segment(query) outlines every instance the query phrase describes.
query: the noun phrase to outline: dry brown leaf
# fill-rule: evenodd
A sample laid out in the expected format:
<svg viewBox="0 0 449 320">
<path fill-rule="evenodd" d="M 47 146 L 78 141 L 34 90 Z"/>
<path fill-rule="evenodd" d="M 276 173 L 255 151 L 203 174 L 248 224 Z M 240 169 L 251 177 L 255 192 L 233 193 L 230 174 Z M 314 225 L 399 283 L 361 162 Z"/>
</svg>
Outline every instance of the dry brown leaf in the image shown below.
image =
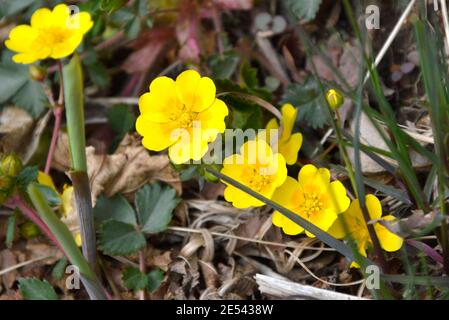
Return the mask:
<svg viewBox="0 0 449 320">
<path fill-rule="evenodd" d="M 171 166 L 167 155 L 150 156 L 147 150 L 145 150 L 136 136 L 126 135 L 114 154 L 110 155 L 99 155 L 95 153 L 95 149 L 91 146 L 86 148 L 88 171 L 92 195 L 93 204 L 96 204 L 96 198 L 102 193 L 109 197 L 119 193 L 129 194 L 135 191 L 148 182 L 161 181 L 170 184 L 177 190 L 178 194 L 182 194 L 182 186 L 177 172 Z M 66 134 L 61 134 L 58 143 L 53 162 L 53 167 L 58 170 L 68 172 L 70 168 L 68 138 Z"/>
</svg>

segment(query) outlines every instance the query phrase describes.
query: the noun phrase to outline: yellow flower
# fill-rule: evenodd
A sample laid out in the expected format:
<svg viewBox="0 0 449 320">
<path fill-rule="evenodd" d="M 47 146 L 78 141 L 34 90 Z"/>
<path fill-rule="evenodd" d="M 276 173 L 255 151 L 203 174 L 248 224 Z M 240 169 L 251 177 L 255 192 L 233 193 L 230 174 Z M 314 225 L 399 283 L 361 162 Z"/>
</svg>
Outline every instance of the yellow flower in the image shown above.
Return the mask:
<svg viewBox="0 0 449 320">
<path fill-rule="evenodd" d="M 279 153 L 273 154 L 271 148 L 264 140 L 256 139 L 244 143 L 240 149 L 240 154 L 235 154 L 228 157 L 223 161 L 223 168 L 221 172 L 271 200 L 274 190 L 283 184 L 287 176 L 287 171 L 284 157 Z M 261 207 L 264 203 L 236 188 L 228 184 L 224 192 L 224 198 L 238 208 Z"/>
<path fill-rule="evenodd" d="M 37 180 L 41 184 L 46 186 L 50 188 L 57 194 L 58 194 L 61 202 L 60 212 L 63 214 L 61 219 L 67 226 L 71 230 L 77 245 L 81 247 L 81 238 L 79 230 L 79 226 L 78 217 L 73 205 L 74 197 L 74 191 L 73 186 L 64 185 L 62 195 L 58 192 L 51 177 L 43 172 L 39 171 Z"/>
<path fill-rule="evenodd" d="M 277 145 L 279 151 L 284 157 L 288 165 L 292 165 L 297 162 L 298 154 L 302 144 L 303 138 L 302 133 L 291 134 L 297 117 L 298 110 L 290 104 L 284 104 L 281 109 L 282 115 L 282 119 L 281 124 L 283 129 Z M 273 117 L 268 123 L 266 127 L 267 140 L 271 143 L 271 139 L 270 130 L 279 130 L 279 125 L 277 119 Z"/>
<path fill-rule="evenodd" d="M 195 70 L 188 70 L 180 74 L 175 81 L 167 77 L 159 77 L 152 81 L 149 87 L 150 91 L 142 95 L 139 100 L 140 115 L 136 122 L 136 131 L 143 136 L 142 144 L 149 150 L 161 151 L 169 147 L 169 157 L 176 164 L 184 163 L 191 159 L 200 160 L 208 150 L 208 143 L 214 141 L 219 133 L 223 133 L 226 128 L 224 119 L 228 114 L 228 108 L 222 100 L 216 98 L 216 89 L 212 80 L 207 77 L 201 77 Z"/>
<path fill-rule="evenodd" d="M 357 245 L 359 251 L 362 256 L 367 256 L 366 249 L 372 246 L 372 242 L 360 206 L 359 200 L 355 199 L 351 204 L 349 208 L 346 212 L 339 216 L 339 218 L 329 230 L 330 234 L 339 239 L 344 238 L 347 234 Z M 392 252 L 399 250 L 402 247 L 403 239 L 392 232 L 386 227 L 378 222 L 374 222 L 374 228 L 379 240 L 381 246 L 385 251 Z M 390 224 L 394 224 L 397 223 L 396 218 L 390 215 L 382 217 L 382 207 L 378 198 L 370 194 L 366 196 L 366 206 L 371 219 L 379 221 L 380 220 L 386 221 Z M 350 267 L 359 267 L 357 263 L 353 262 Z"/>
<path fill-rule="evenodd" d="M 82 41 L 83 37 L 93 25 L 90 14 L 86 12 L 80 12 L 70 16 L 70 8 L 64 4 L 59 4 L 51 11 L 47 8 L 42 8 L 35 11 L 32 15 L 30 25 L 19 25 L 12 29 L 9 35 L 9 39 L 5 43 L 7 48 L 18 53 L 13 56 L 13 61 L 17 63 L 28 64 L 47 58 L 59 59 L 72 54 Z"/>
<path fill-rule="evenodd" d="M 312 223 L 326 232 L 336 220 L 339 214 L 343 212 L 349 207 L 350 201 L 346 194 L 346 190 L 341 182 L 337 181 L 330 182 L 330 170 L 323 168 L 317 168 L 310 164 L 305 166 L 300 170 L 298 181 L 292 178 L 288 177 L 283 185 L 274 193 L 273 200 Z M 279 212 L 275 211 L 272 217 L 273 224 L 282 228 L 285 233 L 291 235 L 297 235 L 305 230 Z M 315 236 L 307 231 L 306 233 L 310 238 Z"/>
</svg>

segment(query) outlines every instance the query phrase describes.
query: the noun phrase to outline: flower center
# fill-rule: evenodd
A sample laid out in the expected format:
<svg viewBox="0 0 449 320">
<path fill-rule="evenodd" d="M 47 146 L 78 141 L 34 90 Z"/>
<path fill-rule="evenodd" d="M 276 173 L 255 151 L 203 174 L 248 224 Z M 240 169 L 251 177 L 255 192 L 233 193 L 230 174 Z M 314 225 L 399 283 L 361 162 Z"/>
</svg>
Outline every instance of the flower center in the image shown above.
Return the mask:
<svg viewBox="0 0 449 320">
<path fill-rule="evenodd" d="M 197 113 L 191 111 L 190 108 L 186 107 L 184 104 L 180 104 L 170 113 L 169 118 L 172 121 L 176 121 L 178 124 L 180 128 L 189 128 L 193 126 L 193 122 L 196 118 L 197 117 Z"/>
<path fill-rule="evenodd" d="M 53 27 L 54 28 L 50 28 L 43 30 L 41 30 L 39 34 L 40 41 L 41 41 L 45 43 L 49 46 L 53 46 L 53 45 L 65 42 L 71 35 L 71 32 L 65 29 L 64 29 Z"/>
<path fill-rule="evenodd" d="M 248 184 L 251 189 L 260 193 L 267 185 L 271 184 L 272 180 L 272 176 L 268 175 L 264 175 L 260 173 L 261 168 L 252 167 L 248 175 Z"/>
<path fill-rule="evenodd" d="M 323 206 L 323 203 L 321 199 L 321 195 L 318 193 L 314 191 L 310 192 L 308 192 L 304 193 L 304 202 L 301 204 L 301 208 L 307 216 L 311 217 L 310 216 L 315 214 L 321 211 Z"/>
</svg>

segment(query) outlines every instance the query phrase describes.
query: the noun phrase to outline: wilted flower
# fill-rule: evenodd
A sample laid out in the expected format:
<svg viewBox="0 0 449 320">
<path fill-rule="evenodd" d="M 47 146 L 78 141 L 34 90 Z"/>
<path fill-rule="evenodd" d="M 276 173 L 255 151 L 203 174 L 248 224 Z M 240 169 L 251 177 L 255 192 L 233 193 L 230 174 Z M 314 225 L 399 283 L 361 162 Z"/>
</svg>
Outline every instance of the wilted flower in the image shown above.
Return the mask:
<svg viewBox="0 0 449 320">
<path fill-rule="evenodd" d="M 274 193 L 273 200 L 312 223 L 321 229 L 327 231 L 337 219 L 338 215 L 346 210 L 350 203 L 350 199 L 346 196 L 346 191 L 342 183 L 338 181 L 330 182 L 330 170 L 323 168 L 317 168 L 310 164 L 305 166 L 300 170 L 298 181 L 288 176 L 283 185 Z M 273 224 L 282 228 L 285 233 L 291 235 L 297 235 L 305 230 L 279 212 L 275 211 L 272 218 Z M 313 237 L 314 235 L 306 231 L 307 236 Z"/>
<path fill-rule="evenodd" d="M 298 110 L 290 104 L 286 104 L 281 107 L 282 115 L 281 125 L 282 127 L 282 131 L 278 140 L 277 147 L 279 152 L 283 155 L 285 159 L 287 164 L 292 165 L 296 163 L 298 157 L 298 153 L 302 145 L 303 137 L 301 133 L 297 133 L 291 134 L 297 117 Z M 270 141 L 272 144 L 270 131 L 279 129 L 279 125 L 277 119 L 273 117 L 268 123 L 266 127 L 267 137 L 267 141 Z"/>
<path fill-rule="evenodd" d="M 330 234 L 337 238 L 343 238 L 347 237 L 353 240 L 357 245 L 359 251 L 362 256 L 367 256 L 366 249 L 372 246 L 372 242 L 368 230 L 358 199 L 356 199 L 351 204 L 348 210 L 340 216 L 329 230 Z M 403 239 L 389 230 L 388 228 L 379 222 L 374 222 L 374 228 L 382 248 L 390 253 L 398 250 L 402 247 Z M 397 222 L 394 216 L 389 215 L 382 217 L 382 207 L 378 198 L 370 194 L 365 197 L 366 207 L 371 219 L 375 221 L 382 221 L 393 225 Z M 353 262 L 350 267 L 358 267 L 357 263 Z"/>
<path fill-rule="evenodd" d="M 9 39 L 5 41 L 6 47 L 11 50 L 17 52 L 12 58 L 15 63 L 29 64 L 39 60 L 48 58 L 59 59 L 72 54 L 82 41 L 83 37 L 93 25 L 90 14 L 86 12 L 80 12 L 70 16 L 70 8 L 64 4 L 58 4 L 52 11 L 47 8 L 42 8 L 35 11 L 32 15 L 30 25 L 19 25 L 13 28 L 9 35 Z"/>
<path fill-rule="evenodd" d="M 142 95 L 139 100 L 140 115 L 136 122 L 136 131 L 143 136 L 142 144 L 149 150 L 160 151 L 169 148 L 169 158 L 176 164 L 184 163 L 191 159 L 200 160 L 207 152 L 209 143 L 215 140 L 219 133 L 223 133 L 226 128 L 224 119 L 228 114 L 228 108 L 222 100 L 216 98 L 216 90 L 215 85 L 209 77 L 201 77 L 195 70 L 188 70 L 180 74 L 175 81 L 165 76 L 156 78 L 150 85 L 150 91 Z"/>
<path fill-rule="evenodd" d="M 240 154 L 235 154 L 228 157 L 224 160 L 221 173 L 230 177 L 269 199 L 271 199 L 273 194 L 278 187 L 282 185 L 287 176 L 287 171 L 284 157 L 278 153 L 274 154 L 268 144 L 264 140 L 258 139 L 249 141 L 242 145 L 240 150 Z M 227 185 L 224 194 L 225 199 L 233 204 L 236 208 L 262 207 L 264 203 L 233 186 Z"/>
</svg>

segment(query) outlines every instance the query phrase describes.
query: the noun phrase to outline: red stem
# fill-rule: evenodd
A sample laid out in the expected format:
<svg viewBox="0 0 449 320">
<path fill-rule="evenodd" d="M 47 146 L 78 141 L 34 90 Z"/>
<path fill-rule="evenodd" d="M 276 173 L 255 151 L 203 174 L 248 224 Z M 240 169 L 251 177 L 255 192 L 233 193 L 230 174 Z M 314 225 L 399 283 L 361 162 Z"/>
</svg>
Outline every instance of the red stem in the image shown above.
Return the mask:
<svg viewBox="0 0 449 320">
<path fill-rule="evenodd" d="M 53 109 L 55 120 L 51 141 L 47 158 L 44 172 L 48 175 L 50 171 L 52 162 L 56 148 L 60 129 L 61 125 L 62 116 L 63 112 L 62 113 L 63 109 L 61 106 L 58 106 Z"/>
<path fill-rule="evenodd" d="M 44 235 L 49 239 L 66 255 L 65 251 L 46 224 L 42 221 L 38 214 L 26 204 L 24 200 L 18 196 L 14 196 L 7 201 L 4 205 L 11 209 L 18 209 L 30 220 L 37 225 Z"/>
</svg>

